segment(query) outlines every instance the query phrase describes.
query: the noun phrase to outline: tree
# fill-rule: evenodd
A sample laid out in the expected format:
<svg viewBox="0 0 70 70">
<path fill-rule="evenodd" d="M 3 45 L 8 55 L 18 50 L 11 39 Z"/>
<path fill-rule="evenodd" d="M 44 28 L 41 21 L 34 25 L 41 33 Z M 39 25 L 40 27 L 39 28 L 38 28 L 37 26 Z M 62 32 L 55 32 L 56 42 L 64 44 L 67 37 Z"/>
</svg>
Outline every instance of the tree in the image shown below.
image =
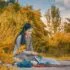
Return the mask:
<svg viewBox="0 0 70 70">
<path fill-rule="evenodd" d="M 51 8 L 51 12 L 52 22 L 54 28 L 54 32 L 58 31 L 57 30 L 57 26 L 58 28 L 61 22 L 61 18 L 60 15 L 59 8 L 56 8 L 56 6 L 52 6 Z"/>
<path fill-rule="evenodd" d="M 21 8 L 20 6 L 20 10 L 19 8 L 16 13 L 15 9 L 16 11 L 16 6 L 14 9 L 14 4 L 13 4 L 6 6 L 0 16 L 0 60 L 2 60 L 4 62 L 9 62 L 6 60 L 11 59 L 10 61 L 12 61 L 13 54 L 12 54 L 15 42 L 15 40 L 17 36 L 22 29 L 22 28 L 26 22 L 29 22 L 33 27 L 33 31 L 32 35 L 33 39 L 32 37 L 33 41 L 33 46 L 37 51 L 40 50 L 41 47 L 41 50 L 45 50 L 42 48 L 46 48 L 43 46 L 46 46 L 46 42 L 47 38 L 46 37 L 47 35 L 44 29 L 45 25 L 43 23 L 40 19 L 41 16 L 40 11 L 33 10 L 32 6 L 28 6 Z"/>
<path fill-rule="evenodd" d="M 64 55 L 70 56 L 70 33 L 58 32 L 53 36 L 54 37 L 49 38 L 48 43 L 49 51 L 47 52 L 46 50 L 46 53 L 51 53 L 49 55 L 53 56 L 51 55 L 56 56 L 66 56 Z"/>
<path fill-rule="evenodd" d="M 44 29 L 45 27 L 44 23 L 42 22 L 40 18 L 41 18 L 41 15 L 40 10 L 35 10 L 31 7 L 33 6 L 25 6 L 27 7 L 23 7 L 23 10 L 22 8 L 21 12 L 23 15 L 23 17 L 24 15 L 26 19 L 25 20 L 31 23 L 33 27 L 32 39 L 33 45 L 35 51 L 39 51 L 40 50 L 41 51 L 45 49 L 42 49 L 46 46 L 46 42 L 47 38 L 46 39 L 47 35 L 47 31 Z"/>
<path fill-rule="evenodd" d="M 53 27 L 51 21 L 51 10 L 49 8 L 48 10 L 45 16 L 46 16 L 47 22 L 47 30 L 48 28 L 47 32 L 48 30 L 48 35 L 51 36 L 52 36 L 53 32 Z"/>
<path fill-rule="evenodd" d="M 10 0 L 7 2 L 11 3 L 15 3 L 15 0 Z"/>
<path fill-rule="evenodd" d="M 5 0 L 0 0 L 0 7 L 1 9 L 5 7 L 6 5 L 7 7 L 7 2 L 3 1 Z"/>
<path fill-rule="evenodd" d="M 57 33 L 57 29 L 61 23 L 61 20 L 59 8 L 58 8 L 55 6 L 51 6 L 51 9 L 49 9 L 46 15 L 46 18 L 49 24 L 51 23 L 55 33 L 56 31 Z"/>
<path fill-rule="evenodd" d="M 69 23 L 65 22 L 64 25 L 64 31 L 68 33 L 70 33 L 70 21 Z"/>
<path fill-rule="evenodd" d="M 40 18 L 41 16 L 41 14 L 39 10 L 35 11 L 32 13 L 34 14 L 33 17 L 33 30 L 34 28 L 33 32 L 33 36 L 32 34 L 33 38 L 33 45 L 35 50 L 39 52 L 45 52 L 46 51 L 45 47 L 47 46 L 47 31 L 44 29 L 45 27 L 44 23 L 42 22 Z"/>
<path fill-rule="evenodd" d="M 11 59 L 10 62 L 14 59 L 12 59 L 13 57 L 13 53 L 12 55 L 15 41 L 16 38 L 23 26 L 24 22 L 25 19 L 20 11 L 20 8 L 16 13 L 14 6 L 15 5 L 8 5 L 10 6 L 6 6 L 0 16 L 0 60 L 7 62 L 9 62 L 6 60 Z"/>
</svg>

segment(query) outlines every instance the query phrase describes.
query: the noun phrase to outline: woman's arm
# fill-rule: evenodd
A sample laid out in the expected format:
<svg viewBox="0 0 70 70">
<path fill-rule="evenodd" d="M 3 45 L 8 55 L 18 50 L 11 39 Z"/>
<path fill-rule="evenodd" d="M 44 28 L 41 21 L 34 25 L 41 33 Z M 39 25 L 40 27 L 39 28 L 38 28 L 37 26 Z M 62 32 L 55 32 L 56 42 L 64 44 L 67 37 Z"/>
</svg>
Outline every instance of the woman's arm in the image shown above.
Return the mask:
<svg viewBox="0 0 70 70">
<path fill-rule="evenodd" d="M 21 44 L 21 35 L 19 35 L 16 40 L 16 42 L 13 54 L 15 54 L 13 55 L 17 54 L 17 51 Z"/>
</svg>

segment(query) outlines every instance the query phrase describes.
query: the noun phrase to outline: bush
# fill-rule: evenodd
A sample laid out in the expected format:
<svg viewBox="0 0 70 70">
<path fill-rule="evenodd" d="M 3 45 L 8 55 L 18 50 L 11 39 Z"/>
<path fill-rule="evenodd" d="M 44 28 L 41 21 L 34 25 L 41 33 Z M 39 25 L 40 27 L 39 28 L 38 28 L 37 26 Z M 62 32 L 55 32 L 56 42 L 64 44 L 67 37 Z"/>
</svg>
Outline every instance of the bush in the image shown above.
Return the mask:
<svg viewBox="0 0 70 70">
<path fill-rule="evenodd" d="M 66 55 L 70 56 L 70 33 L 56 33 L 53 37 L 48 40 L 48 45 L 49 49 L 48 47 L 49 50 L 45 52 L 49 55 L 52 56 L 68 56 Z"/>
</svg>

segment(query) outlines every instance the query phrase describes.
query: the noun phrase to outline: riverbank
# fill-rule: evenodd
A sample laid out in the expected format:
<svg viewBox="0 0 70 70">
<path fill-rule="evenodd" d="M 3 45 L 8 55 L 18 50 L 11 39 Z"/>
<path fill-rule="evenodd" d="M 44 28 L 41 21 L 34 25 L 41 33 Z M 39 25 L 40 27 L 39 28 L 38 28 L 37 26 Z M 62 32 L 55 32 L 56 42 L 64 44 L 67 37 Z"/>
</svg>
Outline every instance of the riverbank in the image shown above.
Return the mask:
<svg viewBox="0 0 70 70">
<path fill-rule="evenodd" d="M 25 68 L 20 68 L 13 65 L 7 64 L 0 64 L 0 70 L 40 70 L 38 69 L 43 70 L 70 70 L 70 61 L 59 61 L 61 65 L 57 66 L 58 65 L 49 65 L 46 67 L 37 67 Z"/>
</svg>

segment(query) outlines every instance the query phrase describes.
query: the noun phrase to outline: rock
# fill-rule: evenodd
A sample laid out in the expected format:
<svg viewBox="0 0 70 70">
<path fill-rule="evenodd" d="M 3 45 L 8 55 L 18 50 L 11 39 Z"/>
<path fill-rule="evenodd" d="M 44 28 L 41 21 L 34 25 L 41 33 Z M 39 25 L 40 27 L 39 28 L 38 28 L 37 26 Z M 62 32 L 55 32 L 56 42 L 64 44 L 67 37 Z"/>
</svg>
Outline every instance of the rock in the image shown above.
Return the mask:
<svg viewBox="0 0 70 70">
<path fill-rule="evenodd" d="M 34 65 L 37 65 L 39 63 L 36 61 L 32 61 L 30 62 Z"/>
</svg>

